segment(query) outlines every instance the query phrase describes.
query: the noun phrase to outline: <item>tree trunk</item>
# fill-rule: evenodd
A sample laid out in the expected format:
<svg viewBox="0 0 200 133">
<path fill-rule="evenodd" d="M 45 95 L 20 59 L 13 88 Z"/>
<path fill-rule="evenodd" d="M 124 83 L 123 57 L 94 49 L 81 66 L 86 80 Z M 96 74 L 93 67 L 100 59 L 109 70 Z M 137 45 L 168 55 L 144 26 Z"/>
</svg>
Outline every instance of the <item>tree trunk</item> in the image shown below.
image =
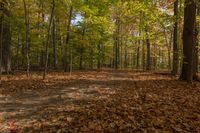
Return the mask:
<svg viewBox="0 0 200 133">
<path fill-rule="evenodd" d="M 43 76 L 43 81 L 46 77 L 48 65 L 48 54 L 49 56 L 48 51 L 49 42 L 51 27 L 54 15 L 55 4 L 55 0 L 52 0 L 52 9 L 51 13 L 50 20 L 48 28 L 48 32 L 45 48 L 45 64 Z"/>
<path fill-rule="evenodd" d="M 10 24 L 9 20 L 10 15 L 10 11 L 5 7 L 8 5 L 9 5 L 7 1 L 3 1 L 5 2 L 0 2 L 0 11 L 2 11 L 2 14 L 3 16 L 0 23 L 1 27 L 0 33 L 2 36 L 1 40 L 0 41 L 2 44 L 2 45 L 1 49 L 2 53 L 1 68 L 0 68 L 3 73 L 10 73 L 11 71 L 11 60 L 10 56 L 11 52 L 11 39 Z"/>
<path fill-rule="evenodd" d="M 179 55 L 178 40 L 178 10 L 179 0 L 176 0 L 174 4 L 174 15 L 176 19 L 175 20 L 174 26 L 173 39 L 173 63 L 172 74 L 174 75 L 178 74 L 179 60 Z"/>
<path fill-rule="evenodd" d="M 114 64 L 116 70 L 117 68 L 118 70 L 119 62 L 119 56 L 120 58 L 119 51 L 120 53 L 119 48 L 119 39 L 120 25 L 119 19 L 117 16 L 116 21 L 115 23 L 116 25 L 115 41 L 115 58 L 114 62 L 115 66 Z"/>
<path fill-rule="evenodd" d="M 70 47 L 70 71 L 69 69 L 70 73 L 70 77 L 71 76 L 73 69 L 73 43 Z"/>
<path fill-rule="evenodd" d="M 68 56 L 69 58 L 68 54 L 69 56 L 68 51 L 69 53 L 68 48 L 69 50 L 68 46 L 69 48 L 70 34 L 71 21 L 72 19 L 73 7 L 71 6 L 70 8 L 68 22 L 67 27 L 66 42 L 64 54 L 63 61 L 64 59 L 64 68 L 65 66 L 64 70 L 65 72 L 69 71 L 69 59 Z"/>
<path fill-rule="evenodd" d="M 125 44 L 124 53 L 124 69 L 127 69 L 128 63 L 127 58 L 128 54 L 127 56 L 128 53 L 127 48 L 127 44 Z"/>
<path fill-rule="evenodd" d="M 27 77 L 29 77 L 29 72 L 30 74 L 29 70 L 30 72 L 30 53 L 29 48 L 30 50 L 29 46 L 30 48 L 30 29 L 29 20 L 29 16 L 27 7 L 26 2 L 27 1 L 23 0 L 24 6 L 25 19 L 26 31 L 26 53 L 27 67 Z"/>
<path fill-rule="evenodd" d="M 146 62 L 145 61 L 145 56 L 146 58 L 145 51 L 145 41 L 143 39 L 142 43 L 143 41 L 142 48 L 142 63 L 143 71 L 145 71 Z"/>
<path fill-rule="evenodd" d="M 52 33 L 53 39 L 52 37 L 53 41 L 52 39 L 53 43 L 53 66 L 55 70 L 57 67 L 57 56 L 56 43 L 56 19 L 54 16 L 53 21 L 53 29 Z"/>
<path fill-rule="evenodd" d="M 198 66 L 199 60 L 198 62 L 199 58 L 199 54 L 198 56 L 199 50 L 198 45 L 199 47 L 199 43 L 198 40 L 199 42 L 198 38 L 199 28 L 199 24 L 196 20 L 195 30 L 195 34 L 194 39 L 195 43 L 194 54 L 194 58 L 193 56 L 194 60 L 193 65 L 194 66 L 193 73 L 193 79 L 195 80 L 199 80 L 197 75 L 198 73 Z M 199 8 L 200 10 L 199 6 L 197 10 L 197 14 L 198 16 L 200 12 Z"/>
<path fill-rule="evenodd" d="M 146 31 L 147 38 L 146 38 L 147 52 L 147 61 L 146 70 L 151 70 L 151 57 L 150 44 L 150 40 L 149 39 L 147 30 Z"/>
<path fill-rule="evenodd" d="M 45 58 L 44 60 L 45 56 L 44 58 L 45 54 L 43 48 L 41 51 L 40 62 L 40 66 L 42 69 L 45 64 Z M 45 21 L 44 23 L 45 19 L 44 9 L 44 5 L 42 2 L 42 23 L 43 27 L 44 25 Z M 43 32 L 42 37 L 42 44 L 44 48 L 45 46 L 45 35 Z"/>
<path fill-rule="evenodd" d="M 90 64 L 89 62 L 90 65 L 89 66 L 92 71 L 93 69 L 93 55 L 94 57 L 93 51 L 93 47 L 90 47 Z"/>
<path fill-rule="evenodd" d="M 3 37 L 3 23 L 4 17 L 3 13 L 1 17 L 1 21 L 0 24 L 1 22 L 1 27 L 0 32 L 1 30 L 0 34 L 1 32 L 0 36 L 1 34 L 0 39 L 0 85 L 1 83 L 2 71 L 1 67 L 2 69 L 2 53 L 3 49 L 2 51 Z"/>
<path fill-rule="evenodd" d="M 119 32 L 120 33 L 118 33 L 120 37 L 120 41 L 118 38 L 120 45 L 118 50 L 119 56 L 118 55 L 120 67 L 121 71 L 123 68 L 123 41 L 124 39 L 122 31 L 123 33 L 123 28 L 122 21 L 119 25 L 118 23 L 119 27 L 118 26 L 119 30 L 118 28 Z M 126 43 L 125 45 L 125 50 L 126 48 Z M 125 61 L 126 63 L 126 60 Z M 126 68 L 126 65 L 125 66 Z"/>
<path fill-rule="evenodd" d="M 139 64 L 140 60 L 140 46 L 138 46 L 137 51 L 137 63 L 136 66 L 138 70 L 139 68 L 140 62 Z"/>
<path fill-rule="evenodd" d="M 185 0 L 184 18 L 184 22 L 183 39 L 183 57 L 182 72 L 180 78 L 180 79 L 188 82 L 192 82 L 193 78 L 193 72 L 194 68 L 193 64 L 194 62 L 194 58 L 195 40 L 195 31 L 196 13 L 196 5 L 194 1 L 192 0 Z"/>
<path fill-rule="evenodd" d="M 98 54 L 97 67 L 99 71 L 101 68 L 101 57 L 102 59 L 101 54 L 101 42 L 99 40 L 98 47 Z"/>
<path fill-rule="evenodd" d="M 79 65 L 79 69 L 82 70 L 83 68 L 83 51 L 84 53 L 83 48 L 83 42 L 85 34 L 85 28 L 84 26 L 82 33 L 82 40 L 80 50 L 80 56 Z"/>
<path fill-rule="evenodd" d="M 18 40 L 17 45 L 16 58 L 16 62 L 15 66 L 18 71 L 19 65 L 19 52 L 20 44 L 21 40 L 20 42 L 21 36 L 20 31 L 18 31 Z"/>
</svg>

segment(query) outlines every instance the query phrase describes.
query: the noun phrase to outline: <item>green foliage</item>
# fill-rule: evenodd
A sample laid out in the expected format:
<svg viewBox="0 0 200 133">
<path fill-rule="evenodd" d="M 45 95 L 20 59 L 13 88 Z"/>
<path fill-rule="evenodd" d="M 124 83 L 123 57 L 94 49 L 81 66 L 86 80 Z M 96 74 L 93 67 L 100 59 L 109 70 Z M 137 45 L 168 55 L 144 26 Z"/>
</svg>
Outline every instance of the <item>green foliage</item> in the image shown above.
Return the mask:
<svg viewBox="0 0 200 133">
<path fill-rule="evenodd" d="M 114 45 L 117 37 L 120 43 L 120 52 L 123 59 L 125 51 L 136 56 L 136 50 L 139 46 L 141 53 L 145 46 L 145 42 L 148 38 L 157 48 L 162 47 L 162 49 L 166 50 L 166 39 L 170 44 L 170 37 L 175 19 L 172 11 L 173 5 L 172 7 L 173 2 L 169 3 L 168 1 L 142 0 L 136 0 L 132 1 L 128 0 L 55 0 L 55 30 L 51 26 L 51 31 L 49 49 L 50 60 L 49 64 L 51 67 L 53 54 L 56 54 L 58 65 L 59 68 L 63 67 L 63 60 L 73 60 L 73 65 L 78 68 L 81 54 L 82 53 L 85 66 L 93 61 L 97 63 L 101 59 L 101 65 L 110 64 L 109 60 L 113 60 L 114 56 Z M 48 26 L 52 5 L 51 0 L 27 0 L 30 23 L 30 31 L 31 35 L 30 50 L 32 64 L 36 64 L 41 67 L 44 51 L 44 44 L 46 39 Z M 24 56 L 25 59 L 25 21 L 23 7 L 23 0 L 10 0 L 9 8 L 11 12 L 10 21 L 12 32 L 12 42 L 13 56 L 16 56 L 18 50 L 19 55 L 17 60 L 21 61 Z M 66 46 L 66 38 L 67 32 L 70 32 L 69 46 L 67 46 L 67 59 L 63 59 L 64 50 Z M 73 7 L 72 19 L 73 23 L 70 27 L 71 31 L 67 31 L 68 22 L 70 15 L 70 8 Z M 53 45 L 53 30 L 57 31 L 56 32 L 55 36 L 56 40 L 56 49 Z M 159 55 L 158 50 L 152 50 L 152 55 Z M 179 19 L 183 16 L 182 12 L 179 13 Z M 116 24 L 117 20 L 119 20 L 120 24 Z M 107 61 L 102 61 L 105 57 Z M 120 33 L 116 33 L 118 29 Z"/>
</svg>

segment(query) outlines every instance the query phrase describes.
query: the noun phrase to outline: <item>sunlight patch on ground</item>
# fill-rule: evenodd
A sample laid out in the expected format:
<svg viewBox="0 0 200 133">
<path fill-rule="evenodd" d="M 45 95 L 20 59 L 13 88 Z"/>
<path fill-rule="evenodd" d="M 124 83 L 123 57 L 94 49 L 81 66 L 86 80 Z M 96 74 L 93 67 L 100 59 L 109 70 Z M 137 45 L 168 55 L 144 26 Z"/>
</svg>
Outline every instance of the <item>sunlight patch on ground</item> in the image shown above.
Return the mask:
<svg viewBox="0 0 200 133">
<path fill-rule="evenodd" d="M 106 87 L 108 88 L 102 87 L 101 85 L 97 85 L 93 84 L 95 85 L 90 85 L 89 87 L 81 88 L 82 87 L 78 88 L 72 87 L 71 88 L 67 88 L 64 90 L 62 90 L 63 94 L 61 94 L 61 98 L 69 98 L 71 99 L 82 100 L 80 99 L 85 100 L 83 99 L 88 100 L 92 100 L 96 98 L 100 99 L 104 99 L 109 97 L 111 95 L 115 94 L 115 91 L 110 88 Z M 66 93 L 64 92 L 68 90 L 74 90 L 71 92 L 66 92 Z"/>
</svg>

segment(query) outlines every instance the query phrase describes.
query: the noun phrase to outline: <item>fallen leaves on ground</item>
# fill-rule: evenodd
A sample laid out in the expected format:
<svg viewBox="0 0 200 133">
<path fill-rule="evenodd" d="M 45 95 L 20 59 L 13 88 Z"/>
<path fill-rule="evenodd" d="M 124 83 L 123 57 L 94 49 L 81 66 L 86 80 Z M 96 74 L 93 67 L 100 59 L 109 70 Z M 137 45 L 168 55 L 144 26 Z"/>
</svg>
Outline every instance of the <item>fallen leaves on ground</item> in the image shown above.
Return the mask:
<svg viewBox="0 0 200 133">
<path fill-rule="evenodd" d="M 102 132 L 134 132 L 138 133 L 161 132 L 178 132 L 183 133 L 192 132 L 196 133 L 200 132 L 200 83 L 197 82 L 192 85 L 180 81 L 165 74 L 159 74 L 140 72 L 120 71 L 116 72 L 112 71 L 104 71 L 102 72 L 75 72 L 70 76 L 66 74 L 58 73 L 52 73 L 49 75 L 47 80 L 43 81 L 41 75 L 33 74 L 31 78 L 27 79 L 23 74 L 14 76 L 7 76 L 3 77 L 3 83 L 0 88 L 0 131 L 9 131 L 22 133 L 27 132 L 33 133 L 38 132 L 50 133 L 81 132 L 95 133 Z"/>
</svg>

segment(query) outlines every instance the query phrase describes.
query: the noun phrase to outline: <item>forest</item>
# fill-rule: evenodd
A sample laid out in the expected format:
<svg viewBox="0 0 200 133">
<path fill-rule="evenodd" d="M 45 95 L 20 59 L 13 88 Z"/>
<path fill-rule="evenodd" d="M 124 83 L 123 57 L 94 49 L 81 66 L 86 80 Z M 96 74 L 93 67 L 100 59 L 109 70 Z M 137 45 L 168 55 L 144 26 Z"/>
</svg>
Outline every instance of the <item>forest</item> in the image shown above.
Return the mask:
<svg viewBox="0 0 200 133">
<path fill-rule="evenodd" d="M 199 73 L 200 65 L 199 41 L 200 19 L 200 0 L 0 0 L 0 133 L 98 133 L 200 133 L 200 77 Z"/>
</svg>

